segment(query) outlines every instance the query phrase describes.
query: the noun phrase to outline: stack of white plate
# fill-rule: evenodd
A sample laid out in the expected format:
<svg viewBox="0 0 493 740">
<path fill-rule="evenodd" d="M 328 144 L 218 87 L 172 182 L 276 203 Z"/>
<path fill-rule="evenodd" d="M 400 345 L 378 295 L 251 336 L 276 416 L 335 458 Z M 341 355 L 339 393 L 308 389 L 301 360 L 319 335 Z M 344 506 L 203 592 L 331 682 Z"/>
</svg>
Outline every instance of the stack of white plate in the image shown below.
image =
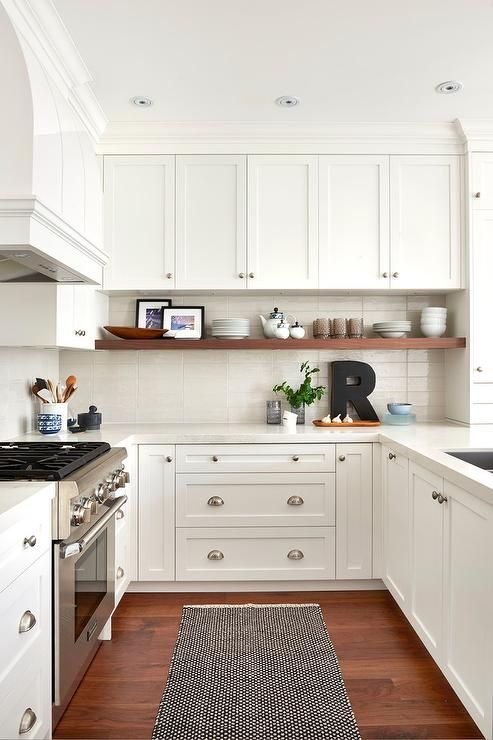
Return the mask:
<svg viewBox="0 0 493 740">
<path fill-rule="evenodd" d="M 373 331 L 384 338 L 401 338 L 411 331 L 412 326 L 411 321 L 392 321 L 373 323 Z"/>
<path fill-rule="evenodd" d="M 237 318 L 222 318 L 218 319 L 213 319 L 211 331 L 212 336 L 216 338 L 229 339 L 242 339 L 248 337 L 250 334 L 250 324 L 249 319 Z"/>
<path fill-rule="evenodd" d="M 427 337 L 439 337 L 443 335 L 446 330 L 447 308 L 439 307 L 427 307 L 422 310 L 421 315 L 421 322 L 420 324 L 423 335 Z"/>
</svg>

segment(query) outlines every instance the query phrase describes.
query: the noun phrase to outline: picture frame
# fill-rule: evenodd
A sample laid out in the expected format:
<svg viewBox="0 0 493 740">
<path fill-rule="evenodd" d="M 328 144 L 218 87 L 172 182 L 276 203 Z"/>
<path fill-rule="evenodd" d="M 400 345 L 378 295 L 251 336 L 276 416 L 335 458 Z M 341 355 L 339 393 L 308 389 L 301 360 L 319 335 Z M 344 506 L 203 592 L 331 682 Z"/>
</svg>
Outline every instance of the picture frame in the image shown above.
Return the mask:
<svg viewBox="0 0 493 740">
<path fill-rule="evenodd" d="M 137 299 L 136 304 L 136 320 L 135 324 L 137 328 L 159 329 L 163 328 L 163 309 L 172 305 L 171 299 L 167 298 L 158 298 L 154 299 Z"/>
<path fill-rule="evenodd" d="M 163 327 L 168 329 L 170 335 L 177 339 L 184 339 L 197 340 L 205 337 L 205 311 L 204 306 L 180 306 L 171 307 L 164 307 L 163 312 Z"/>
</svg>

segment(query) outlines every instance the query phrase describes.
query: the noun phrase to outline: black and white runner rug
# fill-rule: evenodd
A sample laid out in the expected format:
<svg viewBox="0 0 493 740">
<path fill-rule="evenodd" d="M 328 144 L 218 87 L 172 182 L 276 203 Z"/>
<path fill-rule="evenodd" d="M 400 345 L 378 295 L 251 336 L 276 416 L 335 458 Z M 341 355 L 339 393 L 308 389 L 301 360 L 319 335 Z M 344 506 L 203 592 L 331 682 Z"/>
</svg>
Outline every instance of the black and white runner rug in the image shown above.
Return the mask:
<svg viewBox="0 0 493 740">
<path fill-rule="evenodd" d="M 326 630 L 320 606 L 316 604 L 299 605 L 184 606 L 180 629 L 171 664 L 167 683 L 159 708 L 153 733 L 154 740 L 359 740 L 360 736 L 342 678 L 336 655 Z"/>
</svg>

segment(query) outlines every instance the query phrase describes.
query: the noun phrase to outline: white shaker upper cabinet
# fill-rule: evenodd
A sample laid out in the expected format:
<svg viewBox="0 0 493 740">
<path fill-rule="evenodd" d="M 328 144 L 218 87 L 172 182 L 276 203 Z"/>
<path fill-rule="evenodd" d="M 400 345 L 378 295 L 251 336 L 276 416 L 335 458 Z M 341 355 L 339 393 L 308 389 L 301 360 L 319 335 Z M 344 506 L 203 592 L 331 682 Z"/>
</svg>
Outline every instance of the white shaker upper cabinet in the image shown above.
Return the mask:
<svg viewBox="0 0 493 740">
<path fill-rule="evenodd" d="M 176 187 L 176 289 L 232 289 L 245 288 L 247 284 L 246 245 L 246 156 L 224 155 L 177 156 Z"/>
<path fill-rule="evenodd" d="M 319 158 L 320 210 L 319 218 L 320 228 L 319 253 L 319 287 L 329 289 L 375 289 L 390 287 L 389 226 L 389 157 L 365 155 L 324 155 Z"/>
<path fill-rule="evenodd" d="M 451 289 L 461 287 L 461 197 L 460 174 L 460 156 L 410 156 L 391 156 L 390 161 L 390 187 L 391 287 L 398 289 Z"/>
<path fill-rule="evenodd" d="M 175 157 L 166 155 L 130 156 L 104 156 L 104 239 L 105 249 L 109 255 L 109 262 L 104 273 L 104 289 L 167 290 L 175 287 L 175 225 L 174 221 L 175 205 Z"/>
<path fill-rule="evenodd" d="M 252 289 L 309 289 L 318 287 L 318 157 L 311 155 L 256 155 L 248 157 L 248 287 Z"/>
</svg>

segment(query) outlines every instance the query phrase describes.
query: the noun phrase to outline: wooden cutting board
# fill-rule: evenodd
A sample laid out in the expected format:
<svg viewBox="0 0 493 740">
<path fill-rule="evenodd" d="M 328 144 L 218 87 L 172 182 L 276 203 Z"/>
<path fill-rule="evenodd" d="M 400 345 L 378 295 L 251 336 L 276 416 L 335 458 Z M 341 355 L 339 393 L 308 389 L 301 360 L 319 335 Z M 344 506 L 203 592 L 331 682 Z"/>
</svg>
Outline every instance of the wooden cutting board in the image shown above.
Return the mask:
<svg viewBox="0 0 493 740">
<path fill-rule="evenodd" d="M 380 421 L 362 421 L 360 420 L 349 423 L 347 422 L 325 423 L 318 419 L 311 422 L 318 427 L 352 427 L 350 428 L 359 427 L 374 427 L 382 425 Z"/>
</svg>

